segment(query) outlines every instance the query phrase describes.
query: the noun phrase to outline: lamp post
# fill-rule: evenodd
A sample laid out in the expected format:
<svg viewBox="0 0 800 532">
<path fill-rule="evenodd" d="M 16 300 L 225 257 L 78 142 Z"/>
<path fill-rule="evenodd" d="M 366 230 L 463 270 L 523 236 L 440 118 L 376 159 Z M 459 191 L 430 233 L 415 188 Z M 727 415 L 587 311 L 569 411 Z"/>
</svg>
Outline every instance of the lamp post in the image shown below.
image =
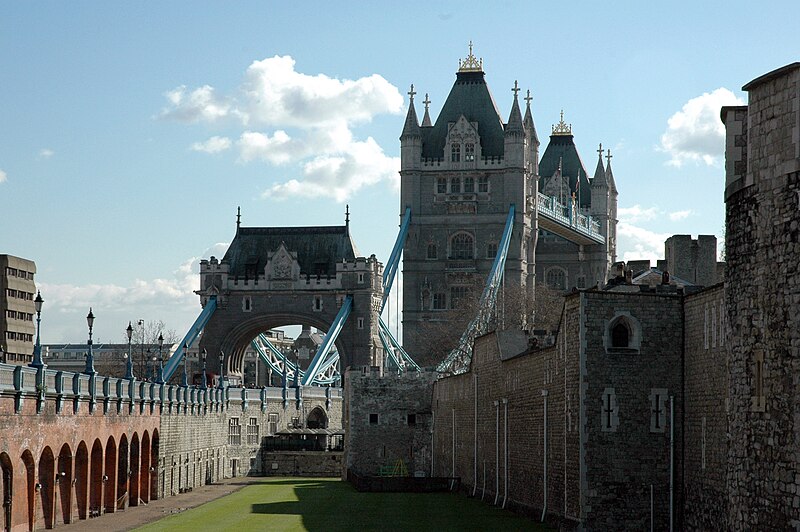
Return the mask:
<svg viewBox="0 0 800 532">
<path fill-rule="evenodd" d="M 186 365 L 188 354 L 188 347 L 185 342 L 183 345 L 183 374 L 182 378 L 181 387 L 187 388 L 188 386 L 187 369 Z"/>
<path fill-rule="evenodd" d="M 42 369 L 46 366 L 43 362 L 41 352 L 40 333 L 41 311 L 43 300 L 38 290 L 37 295 L 34 301 L 37 318 L 37 331 L 36 342 L 34 348 L 34 358 L 30 366 L 38 369 Z"/>
<path fill-rule="evenodd" d="M 159 384 L 164 384 L 163 373 L 163 361 L 162 356 L 163 340 L 163 335 L 159 334 L 158 340 L 159 344 L 158 359 L 159 364 L 157 378 L 156 382 Z"/>
<path fill-rule="evenodd" d="M 219 378 L 218 387 L 220 390 L 224 389 L 223 379 L 224 365 L 224 360 L 225 356 L 224 352 L 220 351 L 220 371 Z"/>
<path fill-rule="evenodd" d="M 84 373 L 93 377 L 96 373 L 93 362 L 92 341 L 92 333 L 94 320 L 95 318 L 92 311 L 90 306 L 90 310 L 86 318 L 88 326 L 88 340 L 87 344 L 88 348 L 88 353 L 86 359 L 86 365 Z"/>
<path fill-rule="evenodd" d="M 124 378 L 128 380 L 134 379 L 131 345 L 133 329 L 130 321 L 126 331 L 128 342 L 128 350 L 126 364 L 126 373 Z"/>
<path fill-rule="evenodd" d="M 141 354 L 141 364 L 140 368 L 143 373 L 147 373 L 147 371 L 149 364 L 149 354 L 145 358 L 145 339 L 144 320 L 140 318 L 137 322 L 137 326 L 139 326 L 141 330 L 141 338 L 140 342 Z"/>
<path fill-rule="evenodd" d="M 157 382 L 157 381 L 156 374 L 157 376 L 156 367 L 156 362 L 157 358 L 154 354 L 152 357 L 151 375 L 153 376 L 152 382 Z M 148 348 L 148 357 L 150 352 Z"/>
<path fill-rule="evenodd" d="M 297 387 L 299 386 L 299 374 L 300 370 L 299 357 L 299 352 L 297 348 L 293 348 L 293 352 L 295 356 L 294 382 L 294 386 Z"/>
<path fill-rule="evenodd" d="M 202 359 L 202 386 L 205 390 L 207 387 L 207 382 L 206 363 L 207 353 L 206 349 L 203 350 Z"/>
</svg>

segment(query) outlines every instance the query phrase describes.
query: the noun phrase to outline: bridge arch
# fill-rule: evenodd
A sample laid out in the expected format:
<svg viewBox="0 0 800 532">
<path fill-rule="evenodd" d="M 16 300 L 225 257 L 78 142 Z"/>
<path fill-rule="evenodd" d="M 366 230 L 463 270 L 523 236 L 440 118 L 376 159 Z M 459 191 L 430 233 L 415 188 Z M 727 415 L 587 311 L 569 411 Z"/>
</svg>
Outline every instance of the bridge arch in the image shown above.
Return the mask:
<svg viewBox="0 0 800 532">
<path fill-rule="evenodd" d="M 141 461 L 139 468 L 140 474 L 139 478 L 140 492 L 139 498 L 145 503 L 150 502 L 150 474 L 151 460 L 150 437 L 149 433 L 146 429 L 143 433 L 141 443 Z"/>
<path fill-rule="evenodd" d="M 135 431 L 131 439 L 130 450 L 129 468 L 130 472 L 129 489 L 130 500 L 129 505 L 132 506 L 138 506 L 140 495 L 139 471 L 140 467 L 140 442 L 138 434 Z"/>
<path fill-rule="evenodd" d="M 82 520 L 87 518 L 87 493 L 89 485 L 89 457 L 88 448 L 85 442 L 81 441 L 77 449 L 75 459 L 75 477 L 73 481 L 75 486 L 75 494 L 78 512 L 78 518 Z"/>
<path fill-rule="evenodd" d="M 129 468 L 128 460 L 129 458 L 129 445 L 127 435 L 123 433 L 120 438 L 118 449 L 117 472 L 117 480 L 116 497 L 120 498 L 128 494 Z M 133 499 L 128 496 L 129 503 Z"/>
<path fill-rule="evenodd" d="M 2 522 L 4 531 L 11 529 L 12 507 L 13 471 L 13 465 L 8 454 L 4 452 L 0 452 L 0 496 L 2 503 Z"/>
<path fill-rule="evenodd" d="M 60 500 L 62 523 L 70 523 L 72 519 L 71 511 L 73 503 L 72 492 L 73 466 L 73 458 L 71 449 L 68 443 L 64 443 L 59 451 L 56 473 L 56 481 L 58 493 L 58 500 Z"/>
<path fill-rule="evenodd" d="M 116 510 L 116 476 L 117 454 L 117 446 L 116 441 L 113 436 L 109 436 L 106 444 L 105 453 L 105 463 L 104 474 L 102 478 L 103 486 L 103 496 L 104 508 L 106 513 L 114 513 Z"/>
<path fill-rule="evenodd" d="M 45 523 L 45 528 L 53 528 L 54 524 L 54 489 L 55 459 L 51 448 L 47 445 L 43 450 L 39 459 L 38 474 L 38 482 L 37 489 L 41 503 L 42 512 Z"/>
</svg>

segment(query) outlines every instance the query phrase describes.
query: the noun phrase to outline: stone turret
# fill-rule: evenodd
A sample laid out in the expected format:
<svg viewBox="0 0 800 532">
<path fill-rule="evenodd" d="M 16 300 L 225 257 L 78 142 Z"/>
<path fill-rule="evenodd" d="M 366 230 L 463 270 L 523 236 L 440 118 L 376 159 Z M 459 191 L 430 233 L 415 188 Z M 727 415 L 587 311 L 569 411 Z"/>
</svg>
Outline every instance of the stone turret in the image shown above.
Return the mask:
<svg viewBox="0 0 800 532">
<path fill-rule="evenodd" d="M 401 143 L 401 170 L 418 168 L 422 154 L 422 138 L 414 104 L 414 97 L 415 93 L 413 83 L 409 92 L 409 107 L 404 126 L 400 139 Z M 427 105 L 426 107 L 426 117 L 427 115 Z"/>
<path fill-rule="evenodd" d="M 531 107 L 530 103 L 532 99 L 530 93 L 528 89 L 526 99 L 526 110 L 523 122 L 523 126 L 528 137 L 528 155 L 530 166 L 531 176 L 538 177 L 539 173 L 539 149 L 540 143 L 532 115 Z"/>
<path fill-rule="evenodd" d="M 509 118 L 504 130 L 504 147 L 506 166 L 524 166 L 526 158 L 525 149 L 525 134 L 522 121 L 522 116 L 519 106 L 517 94 L 519 90 L 516 80 L 512 91 L 514 91 L 514 97 Z"/>
<path fill-rule="evenodd" d="M 609 222 L 609 204 L 610 196 L 608 184 L 606 177 L 606 170 L 604 166 L 602 158 L 603 154 L 602 144 L 600 144 L 598 151 L 598 160 L 596 168 L 591 184 L 591 202 L 590 215 L 600 223 L 600 231 L 602 235 L 608 237 Z"/>
<path fill-rule="evenodd" d="M 605 175 L 609 191 L 608 214 L 608 233 L 607 244 L 611 257 L 611 263 L 616 262 L 617 258 L 616 251 L 617 240 L 616 235 L 618 219 L 617 216 L 617 202 L 618 194 L 611 166 L 611 159 L 612 157 L 610 149 L 607 149 L 607 160 Z"/>
</svg>

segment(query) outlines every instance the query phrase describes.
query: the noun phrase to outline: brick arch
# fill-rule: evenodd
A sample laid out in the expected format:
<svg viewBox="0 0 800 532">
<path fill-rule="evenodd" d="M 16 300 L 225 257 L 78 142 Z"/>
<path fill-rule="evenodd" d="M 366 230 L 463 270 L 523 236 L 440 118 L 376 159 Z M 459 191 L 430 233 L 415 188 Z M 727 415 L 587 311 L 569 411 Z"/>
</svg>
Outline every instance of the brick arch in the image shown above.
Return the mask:
<svg viewBox="0 0 800 532">
<path fill-rule="evenodd" d="M 159 473 L 159 455 L 160 435 L 158 429 L 154 429 L 150 447 L 150 462 L 153 469 L 150 473 L 150 486 L 149 491 L 151 500 L 156 500 L 160 497 L 158 495 Z"/>
<path fill-rule="evenodd" d="M 21 489 L 16 492 L 20 494 L 20 506 L 25 509 L 26 520 L 30 530 L 34 530 L 35 514 L 35 504 L 36 498 L 35 487 L 36 483 L 35 472 L 35 463 L 32 452 L 26 449 L 21 455 L 20 459 L 21 463 L 20 471 L 19 484 Z"/>
<path fill-rule="evenodd" d="M 38 486 L 39 498 L 42 513 L 45 523 L 45 528 L 53 528 L 55 512 L 54 504 L 55 496 L 54 498 L 55 459 L 52 450 L 49 446 L 46 446 L 40 455 L 38 467 Z"/>
<path fill-rule="evenodd" d="M 139 481 L 140 477 L 140 442 L 138 433 L 134 432 L 134 433 L 131 439 L 130 452 L 130 469 L 131 473 L 130 478 L 130 506 L 138 506 L 138 502 L 140 497 L 140 485 Z"/>
<path fill-rule="evenodd" d="M 78 446 L 75 456 L 75 472 L 73 482 L 75 488 L 74 491 L 77 507 L 78 519 L 87 519 L 87 507 L 88 501 L 87 492 L 89 485 L 89 455 L 87 446 L 85 442 L 81 441 Z"/>
<path fill-rule="evenodd" d="M 2 514 L 0 514 L 0 522 L 3 526 L 2 530 L 5 532 L 11 530 L 12 508 L 13 478 L 13 464 L 8 454 L 4 452 L 0 452 L 0 504 L 2 504 Z"/>
<path fill-rule="evenodd" d="M 72 520 L 72 506 L 73 502 L 72 497 L 73 461 L 72 451 L 68 443 L 64 443 L 59 451 L 56 472 L 56 489 L 60 503 L 61 517 L 63 523 L 70 523 Z"/>
<path fill-rule="evenodd" d="M 225 364 L 226 376 L 229 372 L 233 373 L 242 374 L 244 369 L 244 355 L 250 343 L 258 334 L 267 330 L 279 327 L 298 324 L 311 326 L 322 331 L 327 331 L 334 319 L 336 312 L 334 312 L 328 323 L 322 317 L 329 316 L 331 312 L 317 313 L 308 313 L 272 313 L 256 315 L 249 319 L 240 321 L 228 331 L 221 344 L 222 350 L 226 355 Z M 340 354 L 340 357 L 344 357 L 343 344 L 341 337 L 336 340 L 336 348 Z"/>
<path fill-rule="evenodd" d="M 117 469 L 116 476 L 117 480 L 116 493 L 117 500 L 127 494 L 128 494 L 129 470 L 129 446 L 127 436 L 124 432 L 120 438 L 117 453 Z M 128 501 L 132 500 L 131 496 Z"/>
<path fill-rule="evenodd" d="M 103 495 L 104 509 L 106 513 L 114 513 L 116 510 L 116 478 L 117 452 L 117 445 L 113 436 L 109 436 L 106 443 L 105 454 L 103 484 Z"/>
<path fill-rule="evenodd" d="M 143 433 L 141 441 L 141 455 L 139 469 L 139 485 L 140 493 L 139 497 L 144 503 L 148 503 L 150 499 L 150 478 L 151 458 L 150 454 L 151 450 L 150 445 L 150 437 L 149 433 L 146 429 Z"/>
<path fill-rule="evenodd" d="M 103 482 L 103 449 L 102 444 L 99 439 L 95 439 L 91 449 L 90 464 L 91 472 L 88 480 L 89 502 L 89 516 L 98 515 L 102 514 Z"/>
</svg>

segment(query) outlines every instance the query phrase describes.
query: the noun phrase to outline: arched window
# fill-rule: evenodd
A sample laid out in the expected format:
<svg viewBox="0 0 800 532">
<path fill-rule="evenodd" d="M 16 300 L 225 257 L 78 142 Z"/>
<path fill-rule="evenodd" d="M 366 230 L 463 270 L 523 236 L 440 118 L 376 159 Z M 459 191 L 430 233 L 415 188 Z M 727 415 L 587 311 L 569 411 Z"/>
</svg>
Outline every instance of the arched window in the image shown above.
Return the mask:
<svg viewBox="0 0 800 532">
<path fill-rule="evenodd" d="M 475 147 L 474 143 L 466 143 L 465 146 L 465 161 L 474 161 L 475 157 Z"/>
<path fill-rule="evenodd" d="M 464 192 L 467 193 L 474 193 L 475 191 L 475 181 L 473 177 L 465 177 L 464 180 Z"/>
<path fill-rule="evenodd" d="M 426 255 L 427 259 L 437 259 L 437 247 L 435 243 L 431 242 L 432 243 L 428 243 L 427 249 L 427 253 Z"/>
<path fill-rule="evenodd" d="M 608 322 L 604 337 L 604 343 L 607 352 L 626 353 L 638 353 L 641 345 L 641 327 L 637 319 L 631 315 L 626 311 L 620 311 Z"/>
<path fill-rule="evenodd" d="M 451 179 L 450 186 L 450 192 L 453 193 L 461 193 L 461 181 L 459 177 L 455 177 Z"/>
<path fill-rule="evenodd" d="M 487 249 L 486 258 L 491 259 L 495 258 L 497 254 L 498 249 L 498 245 L 496 242 L 492 242 L 487 244 Z"/>
<path fill-rule="evenodd" d="M 551 288 L 559 290 L 566 290 L 566 275 L 563 269 L 557 267 L 553 267 L 546 272 L 545 279 L 546 284 Z"/>
<path fill-rule="evenodd" d="M 464 304 L 465 300 L 467 300 L 469 296 L 469 288 L 465 286 L 453 286 L 450 290 L 450 309 L 456 309 L 461 308 Z"/>
<path fill-rule="evenodd" d="M 473 238 L 470 234 L 461 232 L 455 235 L 451 241 L 451 259 L 470 259 L 474 258 L 474 242 Z"/>
<path fill-rule="evenodd" d="M 440 194 L 444 194 L 447 193 L 447 180 L 444 178 L 438 178 L 437 181 L 437 187 L 436 192 Z"/>
<path fill-rule="evenodd" d="M 460 157 L 461 149 L 460 144 L 456 143 L 455 143 L 451 145 L 451 162 L 458 162 L 460 161 Z"/>
<path fill-rule="evenodd" d="M 611 334 L 611 346 L 614 348 L 629 348 L 630 332 L 626 323 L 625 320 L 620 320 L 612 327 Z"/>
</svg>

